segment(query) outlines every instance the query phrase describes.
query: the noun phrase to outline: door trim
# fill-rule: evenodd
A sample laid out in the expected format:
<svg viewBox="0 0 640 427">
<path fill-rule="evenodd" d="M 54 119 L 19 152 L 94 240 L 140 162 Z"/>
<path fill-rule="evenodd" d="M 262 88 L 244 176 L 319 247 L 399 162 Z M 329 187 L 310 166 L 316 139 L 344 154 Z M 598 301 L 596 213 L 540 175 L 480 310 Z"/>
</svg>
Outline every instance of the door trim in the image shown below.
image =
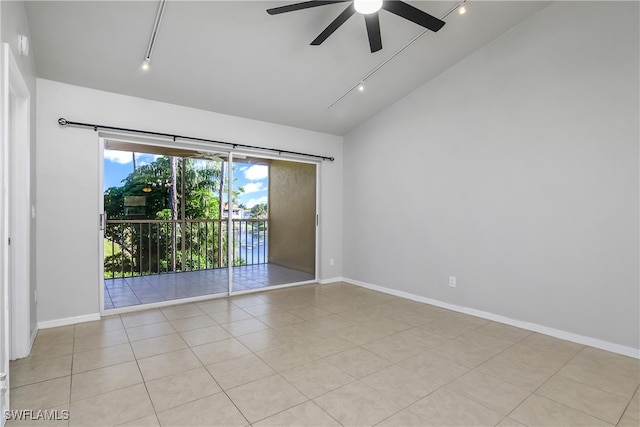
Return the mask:
<svg viewBox="0 0 640 427">
<path fill-rule="evenodd" d="M 245 149 L 229 150 L 229 147 L 219 147 L 215 145 L 181 141 L 177 142 L 158 137 L 143 137 L 109 131 L 98 131 L 98 138 L 100 148 L 99 163 L 98 167 L 99 175 L 98 183 L 100 190 L 98 203 L 99 209 L 97 216 L 104 211 L 104 199 L 102 189 L 104 185 L 104 155 L 105 143 L 109 141 L 126 141 L 141 145 L 189 149 L 212 152 L 224 152 L 228 154 L 228 171 L 232 169 L 234 155 L 244 155 L 273 160 L 281 160 L 315 165 L 315 209 L 318 220 L 315 225 L 315 264 L 314 279 L 306 281 L 283 284 L 254 289 L 233 291 L 233 272 L 231 256 L 228 261 L 228 292 L 224 294 L 215 294 L 164 301 L 104 310 L 104 258 L 103 231 L 100 232 L 99 247 L 99 269 L 98 282 L 100 287 L 99 296 L 99 314 L 103 316 L 128 313 L 166 307 L 178 304 L 185 304 L 247 294 L 311 284 L 319 283 L 320 261 L 320 225 L 322 221 L 320 205 L 321 201 L 320 190 L 322 160 L 302 159 L 298 157 L 283 155 L 279 156 L 266 154 L 264 152 Z M 227 223 L 227 239 L 231 239 L 231 226 Z M 232 198 L 232 184 L 226 197 Z M 228 174 L 228 179 L 231 183 L 233 179 L 232 172 Z M 228 220 L 233 218 L 230 214 Z"/>
<path fill-rule="evenodd" d="M 8 44 L 3 43 L 3 85 L 6 90 L 3 102 L 3 122 L 5 143 L 9 152 L 11 167 L 4 172 L 10 175 L 8 191 L 8 231 L 11 238 L 11 256 L 9 269 L 10 317 L 10 360 L 28 356 L 31 350 L 31 259 L 30 224 L 32 217 L 30 171 L 30 92 Z"/>
</svg>

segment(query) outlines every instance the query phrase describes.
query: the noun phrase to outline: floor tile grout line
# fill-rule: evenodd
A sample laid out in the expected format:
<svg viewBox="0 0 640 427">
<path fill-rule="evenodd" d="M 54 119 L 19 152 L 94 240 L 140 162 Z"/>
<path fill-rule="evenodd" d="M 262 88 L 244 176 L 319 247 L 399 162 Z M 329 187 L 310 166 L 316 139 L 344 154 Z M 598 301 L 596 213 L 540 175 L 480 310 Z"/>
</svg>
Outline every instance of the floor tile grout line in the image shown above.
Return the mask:
<svg viewBox="0 0 640 427">
<path fill-rule="evenodd" d="M 233 399 L 228 395 L 227 390 L 226 391 L 215 377 L 209 370 L 206 365 L 203 364 L 205 369 L 210 376 L 216 383 L 221 390 L 222 393 L 224 393 L 228 400 L 233 404 L 236 409 L 250 426 L 251 425 L 254 424 L 250 422 L 247 417 L 241 410 Z"/>
<path fill-rule="evenodd" d="M 568 377 L 564 377 L 581 384 L 586 386 L 594 388 L 605 393 L 612 394 L 621 397 L 621 396 L 615 394 L 601 388 L 597 387 L 594 385 L 588 384 L 577 379 L 570 378 Z M 579 356 L 579 354 L 586 350 L 590 348 L 594 348 L 596 347 L 592 347 L 585 345 L 584 345 L 582 349 L 576 354 L 574 358 Z M 616 353 L 616 356 L 626 357 L 628 356 L 617 355 Z M 627 375 L 621 374 L 623 376 L 628 378 Z M 636 382 L 640 383 L 640 380 Z M 640 370 L 639 368 L 639 372 L 640 374 Z"/>
<path fill-rule="evenodd" d="M 139 372 L 142 379 L 142 382 L 145 388 L 146 393 L 152 408 L 153 408 L 153 413 L 156 419 L 157 422 L 158 420 L 158 425 L 160 425 L 160 423 L 155 406 L 151 397 L 151 395 L 148 389 L 147 384 L 139 364 L 137 357 L 135 355 L 135 351 L 134 353 L 132 343 L 130 340 L 129 343 L 132 353 L 134 356 L 134 360 L 135 362 Z M 132 420 L 125 421 L 125 423 L 130 421 L 134 421 L 136 419 Z"/>
<path fill-rule="evenodd" d="M 584 346 L 552 374 L 541 384 L 537 387 L 510 412 L 507 416 L 510 417 L 512 413 L 518 409 L 521 405 L 534 395 L 547 399 L 564 406 L 568 407 L 585 415 L 592 417 L 593 416 L 583 411 L 566 404 L 539 394 L 536 392 L 539 390 L 550 380 L 557 375 L 565 367 L 572 361 L 584 350 L 585 346 Z M 594 417 L 607 423 L 609 422 L 599 417 Z"/>
<path fill-rule="evenodd" d="M 633 402 L 633 398 L 637 395 L 636 394 L 640 393 L 640 385 L 638 386 L 637 386 L 629 401 L 622 412 L 617 421 L 615 424 L 617 426 L 619 425 L 627 411 Z"/>
<path fill-rule="evenodd" d="M 520 339 L 514 342 L 512 345 L 501 351 L 477 366 L 469 369 L 469 370 L 450 381 L 431 393 L 431 394 L 445 387 L 468 373 L 477 369 L 481 366 L 485 364 L 519 344 L 531 334 L 527 334 Z M 509 413 L 509 414 L 505 415 L 489 407 L 483 403 L 476 400 L 471 397 L 464 396 L 459 393 L 455 392 L 455 390 L 450 390 L 453 392 L 472 401 L 477 404 L 485 408 L 494 412 L 498 413 L 503 416 L 503 419 L 509 417 L 510 414 L 533 394 L 533 391 L 524 399 L 513 409 Z M 520 387 L 507 381 L 505 381 L 492 375 L 486 374 L 476 371 L 484 375 L 486 375 L 498 380 L 515 386 Z M 448 340 L 451 341 L 458 338 L 458 337 Z M 478 328 L 474 329 L 475 332 Z"/>
<path fill-rule="evenodd" d="M 427 394 L 427 396 L 432 393 L 445 387 L 455 381 L 462 376 L 469 372 L 477 371 L 477 369 L 485 363 L 492 360 L 497 357 L 507 352 L 516 346 L 520 345 L 524 345 L 527 347 L 534 349 L 537 347 L 533 346 L 530 346 L 523 342 L 529 337 L 534 336 L 534 334 L 530 333 L 523 337 L 518 341 L 515 342 L 508 347 L 503 349 L 482 363 L 472 367 L 466 366 L 467 370 L 466 372 L 459 375 L 453 379 L 452 379 L 445 384 L 441 386 L 437 389 Z M 515 410 L 525 401 L 530 398 L 533 394 L 537 394 L 540 388 L 542 387 L 549 381 L 553 378 L 558 376 L 561 370 L 567 365 L 577 358 L 587 347 L 582 347 L 579 351 L 575 353 L 569 358 L 565 361 L 563 365 L 558 368 L 551 374 L 539 385 L 537 387 L 534 391 L 528 393 L 527 397 L 522 400 L 519 404 L 506 415 L 501 414 L 503 419 L 509 417 L 513 412 Z M 452 337 L 443 337 L 444 341 L 436 346 L 424 349 L 419 353 L 424 353 L 432 350 L 448 343 L 453 342 L 461 336 L 459 335 Z M 72 370 L 71 375 L 73 378 L 73 359 L 76 354 L 82 354 L 82 352 L 78 353 L 75 352 L 76 332 L 76 328 L 74 325 L 73 330 L 73 336 L 72 334 L 73 339 L 72 356 L 71 354 L 72 360 Z M 401 333 L 407 330 L 417 327 L 417 326 L 410 325 L 410 327 L 404 330 L 400 331 L 396 331 L 390 334 L 384 336 L 387 337 L 393 336 Z M 297 387 L 288 381 L 282 374 L 281 370 L 274 371 L 288 383 L 296 389 L 301 392 Z M 308 363 L 313 363 L 314 361 L 323 360 L 331 356 L 339 353 L 332 353 L 328 355 L 324 355 L 312 361 Z M 628 409 L 629 405 L 632 401 L 634 394 L 632 393 L 631 397 L 625 408 L 622 412 L 621 418 L 624 415 L 625 411 Z M 354 346 L 354 348 L 362 348 L 365 350 L 372 351 L 363 347 L 363 346 L 367 344 L 360 344 L 352 343 Z M 340 328 L 327 332 L 327 336 L 331 336 L 335 335 L 336 331 L 338 331 L 342 328 Z M 356 310 L 362 307 L 358 304 L 355 308 L 351 308 L 343 313 L 345 313 L 350 310 Z M 492 409 L 487 407 L 479 402 L 477 402 L 471 397 L 470 400 L 475 402 L 488 409 Z M 400 366 L 398 362 L 390 361 L 392 367 L 394 365 Z M 362 382 L 363 378 L 359 378 L 350 382 L 349 384 L 357 381 Z M 324 336 L 324 332 L 317 330 L 318 336 Z M 232 335 L 232 338 L 238 339 L 242 335 Z M 484 350 L 480 347 L 476 347 L 472 344 L 469 344 L 470 348 L 471 347 Z M 387 359 L 383 356 L 373 351 L 373 353 L 382 358 Z M 338 314 L 332 313 L 331 316 L 339 316 L 342 312 L 338 312 Z M 179 332 L 176 332 L 180 337 L 184 344 L 184 339 Z M 250 313 L 249 312 L 250 318 L 256 318 L 259 316 L 255 316 Z M 266 298 L 265 303 L 270 304 L 274 304 L 267 299 Z M 497 378 L 497 379 L 506 383 L 510 383 L 511 382 Z M 362 323 L 364 321 L 354 321 L 354 324 Z M 308 319 L 304 319 L 303 322 L 313 320 L 313 318 Z M 312 401 L 314 400 L 305 395 L 307 397 L 307 401 Z M 269 327 L 269 328 L 277 333 L 277 329 Z M 252 354 L 257 355 L 253 350 L 249 349 Z M 549 350 L 545 347 L 540 349 L 544 351 Z M 471 330 L 469 331 L 474 331 L 482 326 L 478 326 L 477 328 Z M 131 347 L 132 343 L 128 338 L 128 342 Z M 188 348 L 192 349 L 192 347 L 185 343 Z M 585 413 L 580 410 L 572 408 L 579 412 Z M 406 406 L 405 405 L 405 409 L 412 405 L 410 404 Z M 494 376 L 489 374 L 484 374 L 495 378 Z M 638 392 L 638 388 L 636 385 L 636 393 Z M 208 375 L 213 376 L 210 371 Z M 202 328 L 195 328 L 196 331 Z M 146 382 L 143 377 L 143 382 L 145 382 L 146 387 Z M 565 404 L 561 402 L 557 402 L 563 405 Z M 128 328 L 124 328 L 124 324 L 122 323 L 123 328 L 126 329 Z M 200 361 L 201 365 L 205 364 Z M 373 376 L 373 373 L 368 374 Z M 404 310 L 406 308 L 399 308 Z M 554 398 L 550 400 L 555 401 Z M 128 334 L 125 335 L 129 338 Z M 578 383 L 582 384 L 579 380 Z M 250 306 L 244 306 L 246 308 Z M 208 315 L 210 313 L 204 313 Z M 215 323 L 215 319 L 211 319 L 214 321 Z M 102 348 L 108 348 L 108 346 Z M 84 351 L 90 351 L 89 349 Z M 381 370 L 386 368 L 380 368 Z M 600 418 L 597 415 L 596 418 Z M 226 390 L 220 388 L 224 391 Z M 216 323 L 218 326 L 220 325 Z M 343 352 L 347 350 L 343 350 Z M 572 406 L 566 405 L 570 407 Z M 137 364 L 137 357 L 136 362 Z M 157 413 L 156 416 L 157 419 Z M 259 320 L 261 319 L 256 319 Z M 301 343 L 296 343 L 299 344 Z M 65 356 L 60 356 L 63 357 Z M 205 368 L 206 370 L 206 365 Z M 98 369 L 100 368 L 95 368 Z M 587 385 L 589 384 L 584 384 Z M 588 415 L 590 414 L 585 414 Z M 602 420 L 605 421 L 607 420 Z"/>
</svg>

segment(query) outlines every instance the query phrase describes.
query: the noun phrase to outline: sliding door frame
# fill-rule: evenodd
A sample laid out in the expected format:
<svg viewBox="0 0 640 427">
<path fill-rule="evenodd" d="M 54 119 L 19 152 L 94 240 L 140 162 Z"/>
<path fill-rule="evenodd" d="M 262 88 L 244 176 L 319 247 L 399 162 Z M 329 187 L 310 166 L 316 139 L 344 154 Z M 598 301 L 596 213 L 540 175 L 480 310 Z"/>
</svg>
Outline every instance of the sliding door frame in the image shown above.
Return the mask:
<svg viewBox="0 0 640 427">
<path fill-rule="evenodd" d="M 149 136 L 141 137 L 125 133 L 99 131 L 98 136 L 100 147 L 98 159 L 98 169 L 99 175 L 98 184 L 100 189 L 98 202 L 99 244 L 98 274 L 99 292 L 99 311 L 101 316 L 133 312 L 175 305 L 202 301 L 289 287 L 313 283 L 317 283 L 319 271 L 319 237 L 320 185 L 320 169 L 321 160 L 313 160 L 303 159 L 293 156 L 270 156 L 259 150 L 229 150 L 229 146 L 219 146 L 207 143 L 200 143 L 189 141 L 172 141 L 165 138 Z M 129 142 L 141 145 L 175 149 L 195 150 L 200 152 L 223 153 L 227 155 L 228 202 L 232 207 L 233 193 L 233 155 L 246 156 L 271 160 L 281 160 L 315 165 L 315 249 L 315 265 L 314 278 L 311 280 L 239 291 L 233 291 L 233 252 L 229 249 L 227 255 L 228 282 L 227 293 L 213 294 L 111 309 L 104 308 L 104 224 L 104 193 L 102 189 L 104 185 L 104 150 L 109 141 Z M 233 216 L 231 208 L 227 218 L 227 246 L 232 238 Z"/>
</svg>

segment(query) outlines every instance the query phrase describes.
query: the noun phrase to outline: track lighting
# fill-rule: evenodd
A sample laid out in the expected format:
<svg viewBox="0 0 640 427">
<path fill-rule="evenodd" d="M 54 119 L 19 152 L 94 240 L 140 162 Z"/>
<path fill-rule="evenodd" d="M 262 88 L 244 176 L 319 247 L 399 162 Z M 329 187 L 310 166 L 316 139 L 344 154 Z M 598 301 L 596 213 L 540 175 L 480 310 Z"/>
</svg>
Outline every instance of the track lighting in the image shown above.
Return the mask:
<svg viewBox="0 0 640 427">
<path fill-rule="evenodd" d="M 154 24 L 145 58 L 141 67 L 143 71 L 148 71 L 150 67 L 150 63 L 151 57 L 155 43 L 160 24 L 163 16 L 166 4 L 166 0 L 160 0 L 160 2 Z"/>
<path fill-rule="evenodd" d="M 335 99 L 332 103 L 326 107 L 330 109 L 348 95 L 356 89 L 360 92 L 364 92 L 364 82 L 371 77 L 383 67 L 390 62 L 430 30 L 426 28 L 398 50 L 370 71 L 357 83 L 352 86 Z M 454 5 L 439 19 L 444 20 L 451 14 L 457 10 L 460 15 L 467 13 L 464 4 L 468 0 L 461 0 L 456 4 Z M 357 0 L 354 0 L 354 5 L 358 11 L 357 3 L 361 3 Z M 371 2 L 362 0 L 363 3 L 373 3 Z M 382 4 L 381 0 L 379 3 Z"/>
</svg>

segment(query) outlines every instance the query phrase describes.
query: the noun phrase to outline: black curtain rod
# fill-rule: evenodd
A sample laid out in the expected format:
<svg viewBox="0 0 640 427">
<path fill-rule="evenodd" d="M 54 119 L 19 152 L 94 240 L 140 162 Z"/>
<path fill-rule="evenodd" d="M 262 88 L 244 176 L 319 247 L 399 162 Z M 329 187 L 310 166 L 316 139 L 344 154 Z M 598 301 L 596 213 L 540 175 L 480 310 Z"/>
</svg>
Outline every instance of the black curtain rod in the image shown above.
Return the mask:
<svg viewBox="0 0 640 427">
<path fill-rule="evenodd" d="M 324 160 L 334 161 L 334 157 L 330 157 L 312 154 L 297 152 L 286 150 L 272 148 L 268 148 L 237 143 L 233 143 L 202 138 L 192 137 L 165 133 L 133 129 L 93 124 L 69 121 L 63 118 L 59 118 L 57 123 L 61 126 L 68 126 L 85 127 L 92 128 L 95 132 L 99 129 L 119 131 L 148 135 L 167 137 L 172 138 L 174 142 L 178 139 L 219 144 L 230 146 L 234 149 L 239 147 L 244 148 L 262 150 L 282 154 L 288 154 L 309 157 Z"/>
</svg>

